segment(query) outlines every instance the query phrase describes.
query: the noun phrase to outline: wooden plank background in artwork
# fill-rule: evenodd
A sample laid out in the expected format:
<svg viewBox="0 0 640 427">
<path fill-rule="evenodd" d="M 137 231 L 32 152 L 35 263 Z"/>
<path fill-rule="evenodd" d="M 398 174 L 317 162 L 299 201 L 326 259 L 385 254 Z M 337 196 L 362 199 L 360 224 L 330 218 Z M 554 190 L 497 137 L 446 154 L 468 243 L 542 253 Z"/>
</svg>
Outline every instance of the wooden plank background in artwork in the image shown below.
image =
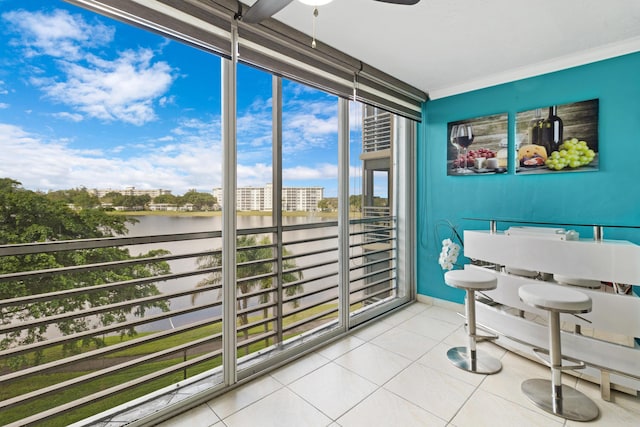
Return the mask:
<svg viewBox="0 0 640 427">
<path fill-rule="evenodd" d="M 599 104 L 598 98 L 591 100 L 559 105 L 557 108 L 557 116 L 563 121 L 563 140 L 574 138 L 586 141 L 589 147 L 596 152 L 598 152 L 598 126 Z M 530 122 L 535 116 L 535 109 L 527 111 L 518 112 L 516 116 L 516 133 L 518 141 L 523 145 L 528 143 L 528 129 Z M 543 118 L 548 118 L 549 106 L 541 108 Z"/>
<path fill-rule="evenodd" d="M 473 143 L 469 146 L 468 150 L 476 150 L 480 148 L 484 148 L 496 152 L 501 148 L 506 148 L 508 127 L 508 115 L 505 113 L 465 120 L 448 123 L 448 129 L 447 136 L 449 137 L 448 141 L 447 158 L 450 162 L 457 157 L 457 150 L 450 142 L 450 133 L 453 125 L 462 124 L 471 124 L 473 129 L 474 137 Z M 501 141 L 504 145 L 504 147 L 500 147 Z"/>
</svg>

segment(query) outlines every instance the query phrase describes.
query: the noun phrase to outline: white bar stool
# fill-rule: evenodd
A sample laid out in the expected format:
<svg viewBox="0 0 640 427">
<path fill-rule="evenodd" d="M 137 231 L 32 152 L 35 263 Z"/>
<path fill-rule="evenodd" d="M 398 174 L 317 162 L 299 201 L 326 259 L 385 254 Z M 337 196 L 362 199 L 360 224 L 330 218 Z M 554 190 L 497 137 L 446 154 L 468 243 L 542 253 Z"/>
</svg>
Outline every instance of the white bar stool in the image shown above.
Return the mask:
<svg viewBox="0 0 640 427">
<path fill-rule="evenodd" d="M 548 284 L 529 284 L 520 287 L 518 293 L 521 301 L 531 306 L 548 311 L 549 351 L 549 362 L 541 358 L 551 369 L 551 381 L 543 379 L 530 379 L 523 382 L 521 386 L 522 391 L 535 405 L 548 412 L 566 419 L 578 421 L 589 421 L 594 419 L 599 415 L 599 410 L 595 403 L 584 394 L 573 388 L 562 384 L 562 370 L 585 368 L 585 363 L 571 358 L 564 357 L 578 365 L 562 366 L 562 359 L 560 333 L 560 313 L 569 313 L 573 314 L 590 312 L 592 308 L 592 302 L 589 296 L 579 291 L 561 286 Z M 540 349 L 533 349 L 538 354 L 547 352 Z"/>
<path fill-rule="evenodd" d="M 452 363 L 459 368 L 470 372 L 482 374 L 493 374 L 499 372 L 502 368 L 501 362 L 497 359 L 487 354 L 476 349 L 477 341 L 496 339 L 496 336 L 485 336 L 477 335 L 476 330 L 475 299 L 475 291 L 487 291 L 497 288 L 497 281 L 496 277 L 488 273 L 476 270 L 452 270 L 445 273 L 444 280 L 447 285 L 455 288 L 464 289 L 466 293 L 465 309 L 468 328 L 468 347 L 454 347 L 448 350 L 447 356 Z"/>
</svg>

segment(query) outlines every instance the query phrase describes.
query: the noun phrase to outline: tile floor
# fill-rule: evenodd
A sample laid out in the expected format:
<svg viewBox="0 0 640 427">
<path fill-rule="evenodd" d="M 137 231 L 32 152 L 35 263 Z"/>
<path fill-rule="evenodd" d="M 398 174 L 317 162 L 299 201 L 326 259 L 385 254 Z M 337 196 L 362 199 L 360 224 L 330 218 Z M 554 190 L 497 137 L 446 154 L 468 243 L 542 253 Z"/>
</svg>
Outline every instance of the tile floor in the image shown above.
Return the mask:
<svg viewBox="0 0 640 427">
<path fill-rule="evenodd" d="M 481 348 L 502 360 L 503 369 L 500 373 L 488 376 L 469 373 L 456 368 L 445 358 L 448 347 L 466 344 L 463 319 L 452 310 L 420 303 L 415 303 L 320 350 L 161 424 L 161 426 L 216 427 L 278 426 L 328 426 L 332 427 L 413 426 L 484 426 L 499 427 L 596 425 L 601 426 L 640 426 L 640 398 L 612 391 L 613 402 L 602 401 L 597 385 L 564 374 L 563 381 L 593 398 L 600 410 L 600 418 L 588 423 L 566 421 L 536 408 L 521 394 L 520 385 L 523 380 L 536 377 L 549 378 L 548 368 L 487 342 L 479 344 Z"/>
</svg>

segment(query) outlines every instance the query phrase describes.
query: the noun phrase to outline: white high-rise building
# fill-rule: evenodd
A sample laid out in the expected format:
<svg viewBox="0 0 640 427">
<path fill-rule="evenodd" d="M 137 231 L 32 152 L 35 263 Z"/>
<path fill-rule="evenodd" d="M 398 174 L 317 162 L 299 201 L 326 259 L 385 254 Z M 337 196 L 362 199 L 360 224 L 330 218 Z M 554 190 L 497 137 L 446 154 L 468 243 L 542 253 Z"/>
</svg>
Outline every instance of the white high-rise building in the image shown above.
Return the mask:
<svg viewBox="0 0 640 427">
<path fill-rule="evenodd" d="M 283 187 L 282 192 L 282 207 L 283 211 L 306 211 L 311 212 L 318 211 L 318 202 L 324 198 L 324 187 Z M 238 187 L 236 190 L 237 210 L 242 211 L 272 211 L 272 185 L 268 184 L 263 187 Z M 223 196 L 223 192 L 222 188 L 213 188 L 213 195 L 217 198 L 218 204 L 222 206 Z"/>
</svg>

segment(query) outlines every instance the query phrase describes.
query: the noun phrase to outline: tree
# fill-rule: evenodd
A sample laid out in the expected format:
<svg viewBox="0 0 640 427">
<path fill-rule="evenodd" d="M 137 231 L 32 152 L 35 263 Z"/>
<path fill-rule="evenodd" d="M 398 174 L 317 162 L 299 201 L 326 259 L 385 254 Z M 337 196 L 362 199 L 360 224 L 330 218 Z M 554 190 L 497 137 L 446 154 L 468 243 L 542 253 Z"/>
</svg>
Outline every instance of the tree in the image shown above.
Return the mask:
<svg viewBox="0 0 640 427">
<path fill-rule="evenodd" d="M 94 208 L 100 206 L 100 201 L 98 197 L 89 193 L 85 187 L 68 190 L 60 190 L 47 193 L 47 198 L 53 201 L 61 201 L 67 204 L 73 205 L 75 208 L 86 209 Z"/>
<path fill-rule="evenodd" d="M 350 211 L 355 212 L 361 212 L 362 210 L 362 196 L 360 195 L 352 195 L 349 197 L 350 207 Z"/>
<path fill-rule="evenodd" d="M 172 194 L 165 194 L 157 196 L 153 200 L 153 202 L 158 204 L 162 203 L 171 204 L 177 204 L 178 202 L 178 197 Z"/>
<path fill-rule="evenodd" d="M 237 280 L 269 274 L 273 272 L 273 252 L 270 237 L 264 237 L 257 243 L 256 236 L 237 236 L 237 253 L 236 257 L 237 271 L 236 276 Z M 237 290 L 241 297 L 237 301 L 238 310 L 247 310 L 250 297 L 248 294 L 257 288 L 264 289 L 269 289 L 273 287 L 273 278 L 256 278 L 255 280 L 241 281 L 237 285 Z M 304 278 L 302 272 L 286 272 L 296 267 L 295 261 L 285 260 L 283 264 L 283 283 L 290 283 Z M 203 269 L 220 267 L 222 261 L 220 253 L 197 258 L 198 268 Z M 197 287 L 219 286 L 222 279 L 221 271 L 211 274 L 197 284 Z M 286 287 L 285 292 L 286 296 L 292 296 L 303 291 L 303 285 L 297 285 Z M 271 298 L 271 293 L 260 294 L 259 302 L 263 304 L 269 302 Z M 238 315 L 241 325 L 245 325 L 249 323 L 247 312 Z M 265 262 L 246 265 L 242 264 L 265 259 Z M 282 251 L 284 256 L 291 255 L 286 249 Z M 245 339 L 248 338 L 248 329 L 244 330 Z M 195 303 L 196 293 L 192 297 L 192 303 Z"/>
<path fill-rule="evenodd" d="M 184 206 L 185 204 L 190 203 L 194 205 L 194 210 L 211 210 L 217 202 L 216 198 L 212 194 L 200 192 L 194 190 L 190 190 L 182 196 L 179 203 Z"/>
<path fill-rule="evenodd" d="M 323 211 L 337 211 L 338 205 L 337 207 L 338 203 L 337 198 L 323 198 L 325 199 L 321 199 L 318 203 L 318 208 L 322 210 Z"/>
<path fill-rule="evenodd" d="M 111 216 L 99 209 L 70 210 L 63 200 L 51 200 L 45 195 L 23 189 L 18 181 L 6 178 L 0 180 L 0 244 L 5 245 L 24 243 L 107 237 L 127 234 L 127 218 Z M 105 270 L 88 270 L 83 272 L 38 276 L 16 280 L 0 281 L 0 300 L 54 292 L 159 275 L 169 273 L 168 263 L 159 261 L 150 261 L 145 263 Z M 144 285 L 77 294 L 72 297 L 17 305 L 9 305 L 0 309 L 0 322 L 4 324 L 16 324 L 22 321 L 85 310 L 91 308 L 158 294 L 158 288 L 153 283 Z M 125 248 L 109 247 L 0 257 L 0 274 L 5 274 L 131 259 L 135 258 Z M 85 318 L 58 321 L 56 325 L 62 334 L 67 335 L 93 328 L 124 321 L 128 315 L 143 316 L 148 308 L 155 307 L 165 310 L 169 308 L 165 302 L 151 302 L 131 308 L 114 309 L 89 319 Z M 49 326 L 33 327 L 6 334 L 0 341 L 0 350 L 44 340 Z M 95 337 L 65 344 L 65 352 L 77 352 L 91 342 L 99 346 L 104 345 L 100 338 Z M 161 249 L 138 256 L 146 258 L 151 258 L 167 253 Z M 11 360 L 13 367 L 26 364 L 26 357 Z M 122 329 L 121 334 L 136 334 L 133 328 Z M 36 353 L 36 364 L 40 355 Z"/>
</svg>

